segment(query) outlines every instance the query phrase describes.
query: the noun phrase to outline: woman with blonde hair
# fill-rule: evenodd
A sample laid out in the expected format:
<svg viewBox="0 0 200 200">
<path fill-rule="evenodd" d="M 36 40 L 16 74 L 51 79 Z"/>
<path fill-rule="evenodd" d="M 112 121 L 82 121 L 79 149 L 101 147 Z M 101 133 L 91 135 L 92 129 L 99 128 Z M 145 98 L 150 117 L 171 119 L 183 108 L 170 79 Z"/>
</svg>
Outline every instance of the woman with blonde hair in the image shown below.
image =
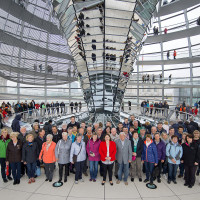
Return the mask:
<svg viewBox="0 0 200 200">
<path fill-rule="evenodd" d="M 27 142 L 23 145 L 22 152 L 22 159 L 24 163 L 27 167 L 27 174 L 29 178 L 29 179 L 28 183 L 30 184 L 35 182 L 34 175 L 35 177 L 35 170 L 37 165 L 37 161 L 39 154 L 38 146 L 36 142 L 34 142 L 34 138 L 33 134 L 29 134 L 26 136 L 26 140 Z"/>
<path fill-rule="evenodd" d="M 0 145 L 0 158 L 1 172 L 2 178 L 4 182 L 5 183 L 9 181 L 7 180 L 12 180 L 12 178 L 10 176 L 11 171 L 9 167 L 9 174 L 6 179 L 6 172 L 5 174 L 6 166 L 6 151 L 8 144 L 11 140 L 9 136 L 8 131 L 7 129 L 3 129 L 1 130 Z"/>
<path fill-rule="evenodd" d="M 11 140 L 8 144 L 6 151 L 6 165 L 8 165 L 10 164 L 12 170 L 12 174 L 14 179 L 13 185 L 20 184 L 21 173 L 21 169 L 22 151 L 22 143 L 18 138 L 19 133 L 17 132 L 12 132 L 10 135 Z"/>
</svg>

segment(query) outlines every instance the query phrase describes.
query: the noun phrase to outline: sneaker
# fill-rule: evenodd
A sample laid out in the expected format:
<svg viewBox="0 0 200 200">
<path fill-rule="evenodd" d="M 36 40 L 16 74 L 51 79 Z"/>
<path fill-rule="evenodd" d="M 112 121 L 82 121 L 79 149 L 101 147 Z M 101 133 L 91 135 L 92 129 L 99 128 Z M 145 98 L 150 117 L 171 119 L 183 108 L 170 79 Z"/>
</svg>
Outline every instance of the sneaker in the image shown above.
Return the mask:
<svg viewBox="0 0 200 200">
<path fill-rule="evenodd" d="M 6 183 L 9 181 L 5 178 L 4 180 L 3 178 L 3 182 Z"/>
<path fill-rule="evenodd" d="M 80 179 L 81 182 L 84 182 L 84 179 Z"/>
<path fill-rule="evenodd" d="M 166 174 L 163 174 L 163 177 L 166 181 L 167 179 L 167 178 Z"/>
<path fill-rule="evenodd" d="M 144 183 L 146 183 L 150 180 L 146 179 L 145 178 Z"/>
<path fill-rule="evenodd" d="M 119 184 L 120 182 L 120 180 L 118 180 L 117 179 L 116 184 Z"/>
<path fill-rule="evenodd" d="M 142 182 L 142 178 L 139 178 L 139 182 Z"/>
<path fill-rule="evenodd" d="M 124 181 L 125 185 L 129 185 L 128 184 L 127 180 L 125 183 Z"/>
<path fill-rule="evenodd" d="M 176 180 L 173 180 L 173 183 L 176 184 L 177 184 Z"/>
<path fill-rule="evenodd" d="M 75 181 L 75 184 L 78 184 L 78 181 Z"/>
<path fill-rule="evenodd" d="M 169 184 L 172 182 L 169 180 L 166 182 Z"/>
<path fill-rule="evenodd" d="M 134 182 L 134 178 L 131 178 L 131 182 Z"/>
</svg>

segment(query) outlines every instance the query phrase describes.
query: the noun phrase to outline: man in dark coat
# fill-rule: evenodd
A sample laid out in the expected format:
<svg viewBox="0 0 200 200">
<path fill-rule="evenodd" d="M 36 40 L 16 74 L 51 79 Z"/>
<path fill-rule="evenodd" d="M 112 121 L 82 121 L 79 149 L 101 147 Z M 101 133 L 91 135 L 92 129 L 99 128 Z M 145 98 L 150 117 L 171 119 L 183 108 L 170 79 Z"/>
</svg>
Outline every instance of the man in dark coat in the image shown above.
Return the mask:
<svg viewBox="0 0 200 200">
<path fill-rule="evenodd" d="M 19 132 L 20 134 L 20 126 L 21 114 L 17 115 L 16 114 L 14 121 L 13 119 L 11 127 L 13 131 L 14 132 Z"/>
</svg>

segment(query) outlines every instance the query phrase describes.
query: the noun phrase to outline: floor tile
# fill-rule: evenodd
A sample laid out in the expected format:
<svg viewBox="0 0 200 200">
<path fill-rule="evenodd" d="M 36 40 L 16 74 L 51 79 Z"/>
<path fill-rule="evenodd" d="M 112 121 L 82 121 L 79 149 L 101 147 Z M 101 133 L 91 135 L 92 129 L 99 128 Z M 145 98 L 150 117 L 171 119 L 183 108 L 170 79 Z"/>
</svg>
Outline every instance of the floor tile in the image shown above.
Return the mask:
<svg viewBox="0 0 200 200">
<path fill-rule="evenodd" d="M 38 194 L 34 194 L 27 200 L 45 200 L 43 199 L 50 200 L 66 200 L 66 197 L 57 196 L 53 195 L 55 196 L 50 195 Z"/>
</svg>

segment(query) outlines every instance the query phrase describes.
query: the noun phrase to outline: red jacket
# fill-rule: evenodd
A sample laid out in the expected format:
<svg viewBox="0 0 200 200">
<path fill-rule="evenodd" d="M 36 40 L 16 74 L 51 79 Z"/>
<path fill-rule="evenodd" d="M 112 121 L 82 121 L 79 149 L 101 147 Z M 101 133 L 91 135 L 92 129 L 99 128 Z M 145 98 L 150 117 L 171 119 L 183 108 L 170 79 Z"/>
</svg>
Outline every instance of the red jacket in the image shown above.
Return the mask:
<svg viewBox="0 0 200 200">
<path fill-rule="evenodd" d="M 106 161 L 106 159 L 105 159 L 107 156 L 107 151 L 106 142 L 102 142 L 100 143 L 99 152 L 101 157 L 101 161 Z M 109 151 L 109 155 L 111 158 L 110 162 L 111 161 L 115 161 L 117 159 L 115 158 L 116 152 L 116 146 L 115 142 L 111 141 L 110 140 Z"/>
</svg>

